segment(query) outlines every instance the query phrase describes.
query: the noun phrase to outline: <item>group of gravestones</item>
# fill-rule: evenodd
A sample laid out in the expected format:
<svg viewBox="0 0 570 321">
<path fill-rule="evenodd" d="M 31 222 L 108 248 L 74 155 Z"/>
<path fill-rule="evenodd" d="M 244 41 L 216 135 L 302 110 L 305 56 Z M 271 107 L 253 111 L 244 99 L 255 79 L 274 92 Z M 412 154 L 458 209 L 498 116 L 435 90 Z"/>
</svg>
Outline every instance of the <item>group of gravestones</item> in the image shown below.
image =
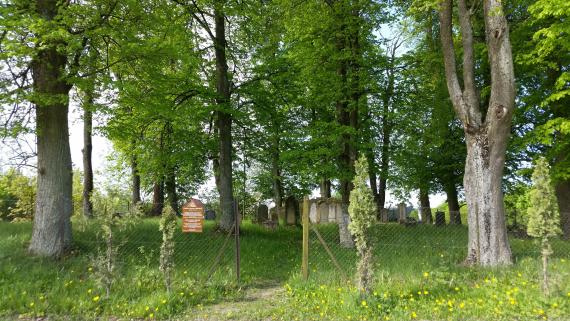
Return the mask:
<svg viewBox="0 0 570 321">
<path fill-rule="evenodd" d="M 291 196 L 285 200 L 285 204 L 280 209 L 279 213 L 276 212 L 276 208 L 274 207 L 269 210 L 266 204 L 262 204 L 258 206 L 255 215 L 255 221 L 256 223 L 265 225 L 269 227 L 275 227 L 278 223 L 280 221 L 284 222 L 287 225 L 293 225 L 300 224 L 301 220 L 300 216 L 300 212 L 299 201 L 295 197 Z"/>
<path fill-rule="evenodd" d="M 255 222 L 270 228 L 274 228 L 280 221 L 287 225 L 296 225 L 301 223 L 301 215 L 299 202 L 295 197 L 291 196 L 285 200 L 285 204 L 280 209 L 280 213 L 277 213 L 275 207 L 270 209 L 264 204 L 259 205 L 255 214 Z M 318 198 L 309 200 L 309 216 L 310 222 L 314 224 L 333 223 L 342 224 L 344 221 L 343 209 L 340 200 L 329 198 Z M 380 219 L 381 222 L 397 221 L 401 224 L 410 225 L 414 225 L 418 222 L 408 216 L 409 209 L 403 203 L 398 206 L 397 212 L 391 214 L 389 210 L 385 209 L 381 212 Z M 439 211 L 435 213 L 435 226 L 441 226 L 445 225 L 445 214 Z M 427 221 L 432 223 L 432 220 Z"/>
</svg>

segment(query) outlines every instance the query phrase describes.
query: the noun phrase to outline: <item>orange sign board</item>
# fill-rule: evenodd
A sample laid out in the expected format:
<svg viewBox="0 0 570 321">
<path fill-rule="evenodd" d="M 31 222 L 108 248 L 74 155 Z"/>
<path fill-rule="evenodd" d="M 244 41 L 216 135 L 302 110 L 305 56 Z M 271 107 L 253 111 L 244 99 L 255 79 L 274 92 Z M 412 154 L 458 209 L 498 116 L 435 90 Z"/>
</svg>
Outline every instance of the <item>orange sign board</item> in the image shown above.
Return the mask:
<svg viewBox="0 0 570 321">
<path fill-rule="evenodd" d="M 200 201 L 195 199 L 191 199 L 190 201 L 183 205 L 182 210 L 182 232 L 187 233 L 199 233 L 203 232 L 204 210 L 204 206 Z"/>
</svg>

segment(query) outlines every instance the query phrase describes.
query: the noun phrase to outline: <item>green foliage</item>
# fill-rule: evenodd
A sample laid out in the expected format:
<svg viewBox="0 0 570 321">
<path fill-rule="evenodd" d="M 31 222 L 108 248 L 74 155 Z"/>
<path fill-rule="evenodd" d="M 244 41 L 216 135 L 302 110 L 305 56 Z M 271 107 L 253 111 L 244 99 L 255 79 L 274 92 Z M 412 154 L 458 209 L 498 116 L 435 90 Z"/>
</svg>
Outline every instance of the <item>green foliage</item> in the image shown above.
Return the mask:
<svg viewBox="0 0 570 321">
<path fill-rule="evenodd" d="M 541 244 L 541 250 L 543 265 L 542 273 L 543 277 L 543 282 L 542 287 L 545 294 L 549 296 L 548 261 L 548 257 L 553 254 L 550 239 L 561 233 L 559 224 L 560 222 L 558 208 L 553 187 L 551 181 L 548 161 L 544 157 L 540 157 L 536 162 L 532 177 L 533 185 L 530 191 L 530 206 L 528 209 L 528 222 L 527 231 L 529 235 L 539 239 Z"/>
<path fill-rule="evenodd" d="M 527 211 L 530 206 L 530 196 L 529 192 L 530 188 L 528 185 L 520 183 L 514 186 L 509 192 L 505 194 L 504 200 L 506 213 L 507 225 L 513 227 L 518 227 L 518 226 L 526 228 L 528 220 Z"/>
<path fill-rule="evenodd" d="M 529 235 L 538 238 L 542 241 L 544 241 L 557 235 L 561 232 L 559 225 L 560 221 L 558 208 L 553 187 L 551 181 L 548 162 L 545 158 L 541 157 L 536 162 L 532 177 L 533 186 L 530 191 L 530 206 L 527 213 L 528 217 L 528 222 L 527 231 Z"/>
<path fill-rule="evenodd" d="M 30 178 L 24 175 L 20 172 L 14 169 L 10 169 L 5 173 L 0 173 L 0 220 L 17 221 L 26 220 L 30 220 L 33 218 L 35 207 L 36 183 L 35 178 Z"/>
<path fill-rule="evenodd" d="M 348 209 L 351 221 L 348 226 L 348 228 L 354 237 L 357 251 L 360 258 L 357 269 L 359 285 L 360 290 L 365 294 L 369 294 L 374 275 L 372 261 L 373 263 L 372 252 L 373 246 L 369 230 L 376 219 L 376 204 L 373 196 L 368 184 L 368 161 L 363 154 L 355 164 L 355 176 L 353 182 L 354 187 L 350 195 L 350 204 Z"/>
<path fill-rule="evenodd" d="M 170 205 L 167 205 L 163 210 L 160 222 L 159 229 L 162 233 L 162 243 L 160 249 L 160 270 L 163 274 L 167 293 L 171 292 L 172 273 L 174 268 L 174 263 L 173 259 L 174 253 L 174 235 L 177 228 L 177 219 L 176 214 Z"/>
</svg>

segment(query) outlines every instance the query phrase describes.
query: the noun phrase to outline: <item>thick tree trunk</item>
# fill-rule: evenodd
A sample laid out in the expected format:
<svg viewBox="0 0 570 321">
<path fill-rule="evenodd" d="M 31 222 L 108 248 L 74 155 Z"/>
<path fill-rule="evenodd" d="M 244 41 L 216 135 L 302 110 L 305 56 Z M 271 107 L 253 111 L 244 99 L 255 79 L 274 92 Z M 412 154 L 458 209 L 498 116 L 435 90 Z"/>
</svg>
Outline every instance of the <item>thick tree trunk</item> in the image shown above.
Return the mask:
<svg viewBox="0 0 570 321">
<path fill-rule="evenodd" d="M 463 80 L 461 85 L 457 72 L 452 29 L 453 0 L 443 0 L 440 5 L 440 32 L 448 91 L 458 118 L 462 121 L 466 137 L 467 153 L 464 178 L 464 183 L 468 212 L 469 241 L 466 263 L 492 266 L 511 263 L 511 252 L 507 237 L 502 189 L 501 185 L 505 160 L 506 146 L 509 137 L 514 104 L 515 89 L 512 57 L 508 26 L 500 0 L 488 0 L 483 3 L 486 39 L 491 75 L 491 84 L 488 108 L 484 117 L 480 107 L 474 72 L 474 51 L 471 18 L 475 17 L 467 6 L 466 0 L 458 0 L 458 9 L 463 51 Z"/>
<path fill-rule="evenodd" d="M 214 11 L 215 29 L 215 37 L 214 41 L 216 66 L 216 83 L 217 95 L 216 102 L 218 106 L 217 114 L 217 126 L 219 133 L 219 179 L 220 205 L 221 211 L 219 225 L 220 229 L 224 231 L 229 231 L 232 227 L 235 220 L 235 216 L 233 202 L 232 161 L 232 136 L 231 132 L 232 120 L 230 100 L 230 90 L 228 76 L 228 70 L 226 54 L 225 21 L 225 14 L 221 11 L 224 3 L 218 3 Z"/>
<path fill-rule="evenodd" d="M 164 189 L 162 180 L 159 181 L 155 182 L 153 186 L 153 204 L 150 213 L 151 216 L 161 216 L 164 205 Z"/>
<path fill-rule="evenodd" d="M 131 199 L 133 206 L 136 205 L 141 202 L 141 179 L 139 174 L 138 167 L 137 159 L 135 155 L 133 155 L 131 159 L 131 164 L 132 186 L 132 194 Z"/>
<path fill-rule="evenodd" d="M 556 184 L 556 192 L 557 200 L 559 208 L 561 221 L 561 226 L 563 233 L 563 238 L 569 241 L 570 237 L 570 180 L 565 180 Z"/>
<path fill-rule="evenodd" d="M 420 188 L 419 197 L 421 210 L 422 222 L 426 224 L 431 224 L 433 223 L 433 219 L 432 215 L 431 208 L 428 191 L 426 189 Z"/>
<path fill-rule="evenodd" d="M 467 155 L 464 182 L 468 213 L 469 238 L 467 263 L 487 265 L 511 264 L 511 252 L 507 236 L 502 188 L 502 180 L 505 154 L 504 147 L 506 147 L 505 142 L 491 142 L 485 132 L 475 135 L 467 134 Z M 503 150 L 493 151 L 492 145 L 503 145 L 498 147 Z"/>
<path fill-rule="evenodd" d="M 92 127 L 93 109 L 92 111 L 93 103 L 93 92 L 87 92 L 86 94 L 85 101 L 83 121 L 84 121 L 83 134 L 84 144 L 83 151 L 83 169 L 84 173 L 83 188 L 83 215 L 89 218 L 93 218 L 93 204 L 91 198 L 93 191 L 93 180 L 92 157 Z"/>
<path fill-rule="evenodd" d="M 47 42 L 42 45 L 32 63 L 33 88 L 35 93 L 40 96 L 34 101 L 36 112 L 37 157 L 37 184 L 36 209 L 34 218 L 31 242 L 29 248 L 30 253 L 37 255 L 55 257 L 62 255 L 71 244 L 72 189 L 72 168 L 69 142 L 68 119 L 68 98 L 70 87 L 63 78 L 63 74 L 67 61 L 66 56 L 58 48 L 59 44 Z M 34 4 L 36 12 L 44 20 L 51 21 L 56 17 L 58 9 L 57 1 L 38 1 Z"/>
<path fill-rule="evenodd" d="M 457 192 L 455 185 L 454 184 L 446 187 L 446 191 L 447 201 L 450 218 L 450 225 L 462 225 L 460 213 L 460 209 Z"/>
</svg>

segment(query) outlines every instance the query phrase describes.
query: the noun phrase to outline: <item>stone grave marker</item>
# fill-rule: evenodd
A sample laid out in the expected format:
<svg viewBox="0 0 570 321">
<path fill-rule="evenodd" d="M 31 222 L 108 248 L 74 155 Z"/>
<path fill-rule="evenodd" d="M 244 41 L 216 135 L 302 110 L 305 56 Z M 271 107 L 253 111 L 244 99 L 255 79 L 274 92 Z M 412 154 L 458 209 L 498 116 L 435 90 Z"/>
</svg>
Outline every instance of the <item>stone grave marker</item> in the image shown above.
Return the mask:
<svg viewBox="0 0 570 321">
<path fill-rule="evenodd" d="M 319 223 L 318 208 L 316 202 L 312 201 L 310 207 L 309 215 L 310 221 L 311 223 L 315 223 L 315 224 Z"/>
<path fill-rule="evenodd" d="M 327 203 L 325 202 L 320 202 L 318 206 L 318 209 L 319 223 L 328 223 L 329 221 L 329 207 Z"/>
<path fill-rule="evenodd" d="M 405 203 L 402 203 L 398 204 L 399 222 L 400 224 L 404 224 L 407 222 L 406 205 Z"/>
<path fill-rule="evenodd" d="M 435 214 L 435 225 L 438 226 L 445 226 L 446 223 L 445 218 L 445 213 L 441 211 L 437 211 Z"/>
<path fill-rule="evenodd" d="M 285 203 L 285 221 L 287 225 L 294 225 L 297 223 L 297 219 L 299 211 L 299 205 L 297 200 L 293 196 L 289 196 L 291 197 L 288 197 Z"/>
<path fill-rule="evenodd" d="M 256 222 L 260 224 L 268 220 L 268 207 L 264 204 L 262 204 L 257 207 L 256 216 Z"/>
<path fill-rule="evenodd" d="M 213 209 L 209 209 L 205 211 L 205 219 L 208 220 L 215 220 L 216 218 L 216 214 L 214 210 Z"/>
</svg>

